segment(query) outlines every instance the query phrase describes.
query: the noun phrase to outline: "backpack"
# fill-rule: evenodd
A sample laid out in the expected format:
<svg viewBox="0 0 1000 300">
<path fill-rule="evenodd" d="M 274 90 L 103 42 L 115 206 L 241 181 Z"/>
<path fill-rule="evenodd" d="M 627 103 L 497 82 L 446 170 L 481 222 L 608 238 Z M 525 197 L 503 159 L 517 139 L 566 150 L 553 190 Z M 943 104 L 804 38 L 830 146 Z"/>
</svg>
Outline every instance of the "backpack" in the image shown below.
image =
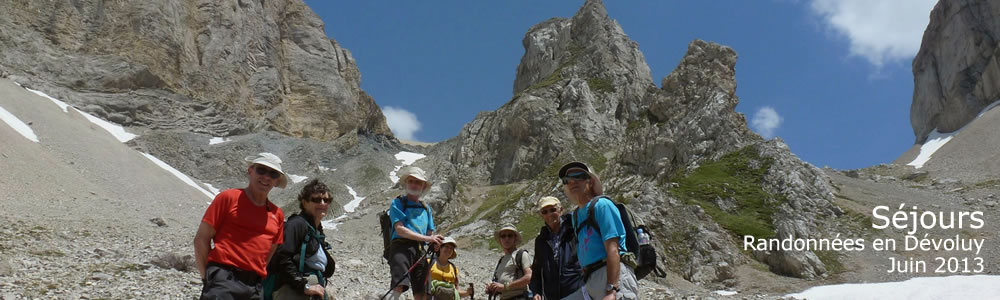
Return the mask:
<svg viewBox="0 0 1000 300">
<path fill-rule="evenodd" d="M 392 238 L 391 238 L 394 231 L 394 227 L 392 223 L 389 214 L 391 206 L 378 214 L 383 243 L 383 258 L 388 262 L 390 258 L 389 255 L 389 250 Z M 403 202 L 403 209 L 404 213 L 410 208 L 422 208 L 430 212 L 425 203 L 421 202 L 419 206 L 410 204 L 410 201 L 404 200 L 403 200 L 402 196 L 394 198 L 393 202 L 398 200 Z M 402 220 L 402 221 L 412 226 L 407 218 Z M 431 218 L 430 214 L 428 214 L 428 218 Z"/>
<path fill-rule="evenodd" d="M 515 260 L 516 267 L 515 274 L 515 280 L 524 276 L 524 267 L 522 261 L 523 254 L 528 251 L 524 249 L 516 249 L 513 259 Z M 494 273 L 493 282 L 498 282 L 499 278 L 497 277 L 500 276 L 496 272 L 502 262 L 503 256 L 498 261 L 496 266 L 494 269 Z M 529 298 L 533 297 L 532 291 L 531 291 L 529 286 L 525 292 L 525 298 Z"/>
<path fill-rule="evenodd" d="M 613 203 L 618 210 L 622 220 L 626 233 L 625 241 L 626 251 L 626 255 L 634 257 L 634 262 L 633 270 L 637 280 L 640 280 L 650 273 L 654 273 L 658 277 L 662 278 L 666 276 L 665 272 L 657 266 L 657 254 L 655 249 L 652 244 L 639 245 L 636 229 L 641 229 L 646 233 L 650 232 L 641 219 L 634 215 L 630 209 L 622 203 L 614 201 L 603 195 L 598 197 L 607 199 Z M 601 230 L 596 221 L 594 207 L 597 201 L 591 201 L 588 207 L 588 215 L 584 220 L 576 229 L 577 235 L 586 226 L 590 226 L 597 231 L 599 236 L 603 236 Z M 578 225 L 575 212 L 573 215 L 573 226 Z M 624 257 L 622 261 L 631 265 Z"/>
<path fill-rule="evenodd" d="M 298 271 L 303 274 L 308 273 L 312 273 L 309 275 L 316 275 L 320 285 L 326 286 L 326 279 L 323 275 L 323 270 L 309 270 L 312 272 L 307 272 L 305 268 L 306 252 L 306 248 L 311 240 L 316 240 L 320 242 L 321 251 L 327 252 L 331 247 L 325 240 L 325 235 L 324 235 L 311 226 L 307 226 L 309 230 L 302 242 L 300 248 L 298 266 Z M 276 287 L 276 275 L 270 272 L 262 282 L 262 292 L 263 300 L 271 300 Z M 336 263 L 333 257 L 327 256 L 328 264 L 332 264 L 332 268 L 336 271 Z M 323 300 L 328 299 L 324 290 Z"/>
<path fill-rule="evenodd" d="M 429 289 L 428 290 L 433 299 L 449 300 L 452 299 L 456 300 L 460 299 L 459 294 L 459 287 L 449 282 L 436 280 L 431 280 Z M 457 267 L 451 262 L 449 262 L 450 267 L 455 273 L 455 281 L 459 283 L 459 273 Z M 427 263 L 431 263 L 429 259 Z"/>
</svg>

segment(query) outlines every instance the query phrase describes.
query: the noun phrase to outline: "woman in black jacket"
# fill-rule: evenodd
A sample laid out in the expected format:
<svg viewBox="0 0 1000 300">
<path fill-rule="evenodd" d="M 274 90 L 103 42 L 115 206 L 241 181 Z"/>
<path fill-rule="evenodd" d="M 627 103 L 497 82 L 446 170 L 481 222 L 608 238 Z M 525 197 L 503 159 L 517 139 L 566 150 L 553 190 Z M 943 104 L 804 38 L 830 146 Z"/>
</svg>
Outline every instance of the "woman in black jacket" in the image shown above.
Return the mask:
<svg viewBox="0 0 1000 300">
<path fill-rule="evenodd" d="M 538 210 L 546 225 L 541 228 L 540 233 L 535 240 L 535 255 L 532 267 L 532 276 L 529 288 L 535 293 L 534 300 L 547 299 L 583 299 L 580 287 L 583 283 L 582 272 L 577 255 L 577 240 L 572 225 L 571 214 L 562 215 L 562 208 L 558 199 L 554 197 L 543 197 L 538 202 Z"/>
<path fill-rule="evenodd" d="M 268 274 L 275 274 L 275 283 L 273 296 L 274 300 L 293 299 L 326 299 L 325 291 L 326 279 L 333 275 L 335 268 L 335 262 L 329 252 L 330 246 L 325 240 L 321 221 L 326 214 L 332 201 L 326 185 L 314 179 L 306 185 L 298 196 L 301 212 L 289 217 L 285 223 L 284 232 L 284 243 L 279 247 L 268 265 Z"/>
</svg>

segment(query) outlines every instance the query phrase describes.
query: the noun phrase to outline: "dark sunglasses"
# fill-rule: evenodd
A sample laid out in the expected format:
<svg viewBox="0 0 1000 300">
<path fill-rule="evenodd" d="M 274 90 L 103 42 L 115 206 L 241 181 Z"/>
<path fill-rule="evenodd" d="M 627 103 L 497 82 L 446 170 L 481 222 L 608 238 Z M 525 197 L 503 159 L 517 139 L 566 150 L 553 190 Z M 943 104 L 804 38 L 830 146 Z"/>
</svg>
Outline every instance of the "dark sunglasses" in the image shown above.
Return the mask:
<svg viewBox="0 0 1000 300">
<path fill-rule="evenodd" d="M 501 234 L 498 236 L 502 239 L 509 238 L 515 238 L 516 236 L 516 234 Z"/>
<path fill-rule="evenodd" d="M 539 212 L 543 215 L 546 215 L 550 213 L 555 212 L 559 209 L 555 207 L 552 207 L 547 209 L 543 209 Z"/>
<path fill-rule="evenodd" d="M 567 175 L 561 178 L 562 184 L 565 185 L 569 184 L 570 180 L 576 180 L 581 181 L 590 179 L 590 176 L 585 172 L 575 172 L 573 173 L 567 174 Z"/>
<path fill-rule="evenodd" d="M 264 166 L 258 165 L 255 169 L 257 174 L 262 176 L 266 175 L 273 179 L 277 179 L 281 177 L 282 173 L 272 169 Z"/>
<path fill-rule="evenodd" d="M 328 204 L 332 202 L 332 197 L 312 197 L 307 200 L 313 203 L 318 203 L 323 202 Z"/>
</svg>

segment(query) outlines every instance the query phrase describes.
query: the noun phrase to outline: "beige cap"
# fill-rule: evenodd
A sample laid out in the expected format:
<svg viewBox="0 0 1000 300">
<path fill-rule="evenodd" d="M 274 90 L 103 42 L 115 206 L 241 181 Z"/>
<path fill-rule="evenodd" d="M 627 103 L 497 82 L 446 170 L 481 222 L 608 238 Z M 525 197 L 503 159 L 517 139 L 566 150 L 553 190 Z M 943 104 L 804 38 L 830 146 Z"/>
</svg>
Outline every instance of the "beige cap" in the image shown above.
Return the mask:
<svg viewBox="0 0 1000 300">
<path fill-rule="evenodd" d="M 554 205 L 560 206 L 560 202 L 559 199 L 551 196 L 545 196 L 547 197 L 543 197 L 537 202 L 537 206 L 536 209 L 540 211 L 542 209 L 547 206 Z"/>
</svg>

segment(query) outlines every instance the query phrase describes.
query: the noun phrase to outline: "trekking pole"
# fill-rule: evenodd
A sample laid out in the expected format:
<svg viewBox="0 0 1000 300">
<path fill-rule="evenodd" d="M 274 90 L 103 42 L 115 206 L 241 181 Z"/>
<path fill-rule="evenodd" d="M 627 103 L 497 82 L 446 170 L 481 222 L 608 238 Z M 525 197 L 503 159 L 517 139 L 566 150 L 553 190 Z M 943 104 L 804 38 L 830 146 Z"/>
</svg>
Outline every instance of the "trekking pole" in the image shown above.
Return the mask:
<svg viewBox="0 0 1000 300">
<path fill-rule="evenodd" d="M 404 279 L 408 278 L 413 270 L 420 262 L 424 260 L 431 251 L 428 250 L 418 259 L 414 263 L 414 264 L 409 267 L 407 271 L 401 278 L 391 285 L 390 289 L 381 297 L 378 299 L 385 299 Z"/>
<path fill-rule="evenodd" d="M 426 273 L 424 275 L 425 283 L 424 281 L 425 291 L 430 294 L 431 290 L 430 278 L 431 268 L 437 261 L 438 253 L 430 248 L 429 247 L 427 252 L 433 252 L 431 255 L 430 261 L 427 268 Z M 436 298 L 433 295 L 429 295 L 429 298 L 432 300 Z"/>
<path fill-rule="evenodd" d="M 474 285 L 473 283 L 469 283 L 469 287 L 471 292 L 470 293 L 470 300 L 475 300 L 475 292 Z"/>
<path fill-rule="evenodd" d="M 541 266 L 538 267 L 539 272 L 539 276 L 541 284 L 541 299 L 544 300 L 546 299 L 545 288 L 546 288 L 545 283 L 544 268 Z"/>
</svg>

